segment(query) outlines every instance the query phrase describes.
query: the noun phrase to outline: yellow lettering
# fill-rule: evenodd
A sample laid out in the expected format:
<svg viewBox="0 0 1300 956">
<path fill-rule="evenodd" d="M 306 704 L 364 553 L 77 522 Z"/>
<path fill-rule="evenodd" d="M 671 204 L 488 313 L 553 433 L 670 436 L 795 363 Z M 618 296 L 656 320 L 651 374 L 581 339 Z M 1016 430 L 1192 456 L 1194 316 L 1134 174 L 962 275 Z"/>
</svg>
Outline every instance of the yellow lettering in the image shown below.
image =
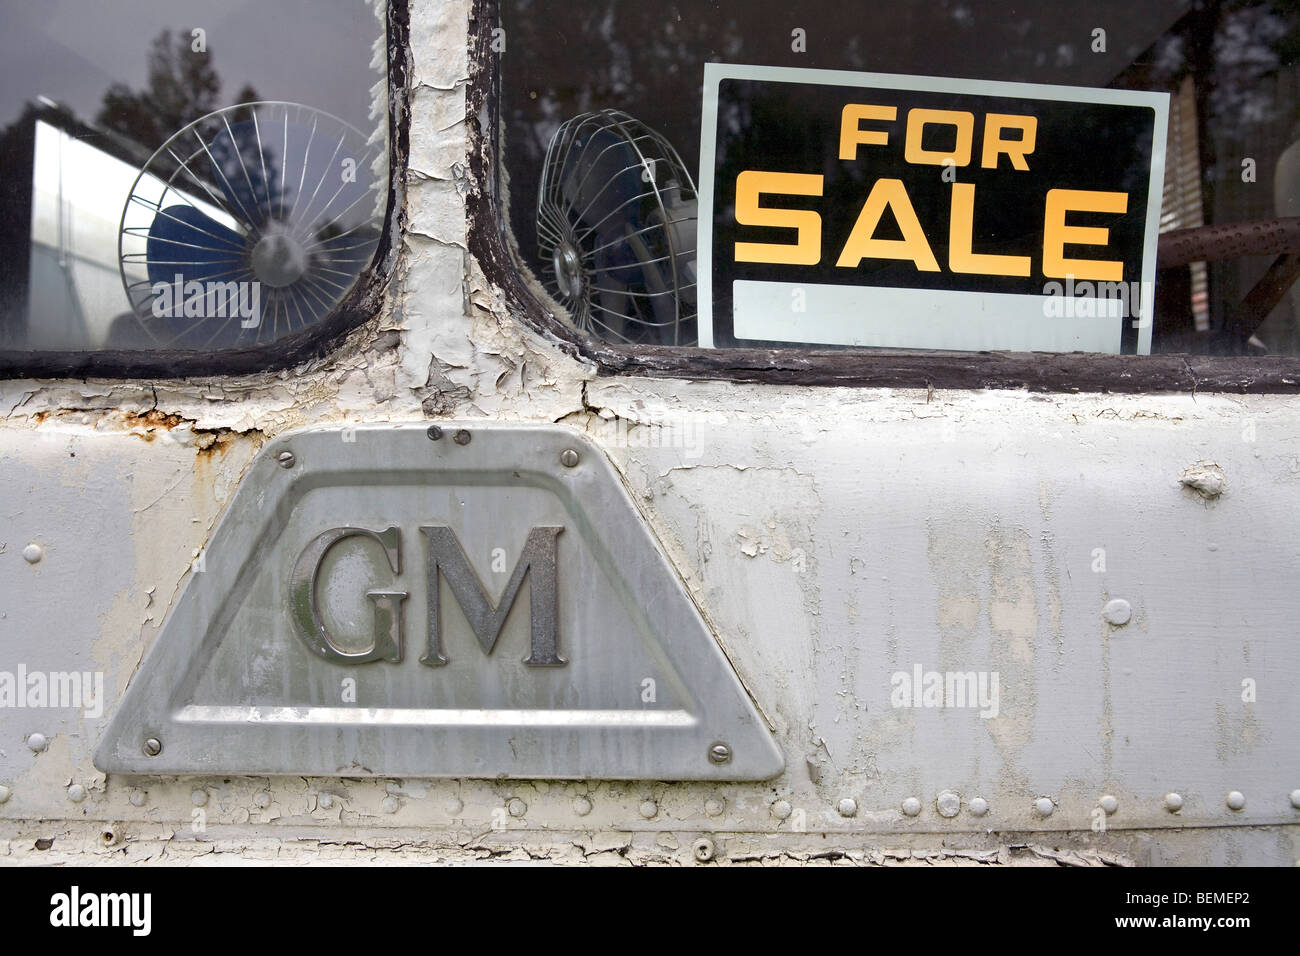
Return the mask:
<svg viewBox="0 0 1300 956">
<path fill-rule="evenodd" d="M 841 160 L 855 160 L 859 145 L 886 145 L 888 141 L 888 132 L 883 130 L 866 130 L 859 128 L 862 119 L 894 121 L 897 115 L 897 108 L 892 106 L 880 106 L 861 104 L 846 104 L 842 111 L 842 117 L 839 156 Z"/>
<path fill-rule="evenodd" d="M 1105 246 L 1109 241 L 1109 229 L 1105 227 L 1066 226 L 1065 218 L 1067 211 L 1083 211 L 1113 213 L 1127 212 L 1128 193 L 1084 190 L 1052 189 L 1046 195 L 1043 255 L 1043 272 L 1045 276 L 1060 278 L 1071 276 L 1077 279 L 1117 282 L 1123 279 L 1123 262 L 1114 260 L 1068 259 L 1063 256 L 1066 243 Z"/>
<path fill-rule="evenodd" d="M 902 182 L 896 179 L 879 179 L 872 188 L 837 262 L 838 267 L 856 268 L 864 258 L 912 260 L 920 271 L 936 272 L 940 270 Z M 888 240 L 872 238 L 886 207 L 891 207 L 904 237 L 900 240 Z"/>
<path fill-rule="evenodd" d="M 821 196 L 823 191 L 823 175 L 818 175 L 745 170 L 737 175 L 735 212 L 736 222 L 741 225 L 798 229 L 798 239 L 794 245 L 773 243 L 735 242 L 735 261 L 800 265 L 816 265 L 821 259 L 821 219 L 817 211 L 763 208 L 758 203 L 763 193 Z"/>
<path fill-rule="evenodd" d="M 1007 154 L 1015 170 L 1028 171 L 1028 165 L 1025 157 L 1035 150 L 1037 119 L 1033 116 L 989 113 L 986 117 L 981 164 L 982 168 L 997 169 L 999 154 Z M 1016 140 L 1002 139 L 1003 130 L 1021 129 L 1021 138 Z"/>
<path fill-rule="evenodd" d="M 905 150 L 905 158 L 908 163 L 917 164 L 942 165 L 949 159 L 958 167 L 965 167 L 971 160 L 974 124 L 974 116 L 971 112 L 914 108 L 908 111 Z M 924 130 L 927 125 L 947 125 L 957 128 L 956 142 L 952 151 L 924 150 L 922 143 Z"/>
<path fill-rule="evenodd" d="M 954 183 L 952 191 L 952 206 L 950 222 L 949 263 L 952 271 L 957 273 L 999 275 L 1028 277 L 1031 271 L 1031 259 L 1027 256 L 1016 256 L 972 253 L 973 218 L 975 185 L 970 183 Z"/>
</svg>

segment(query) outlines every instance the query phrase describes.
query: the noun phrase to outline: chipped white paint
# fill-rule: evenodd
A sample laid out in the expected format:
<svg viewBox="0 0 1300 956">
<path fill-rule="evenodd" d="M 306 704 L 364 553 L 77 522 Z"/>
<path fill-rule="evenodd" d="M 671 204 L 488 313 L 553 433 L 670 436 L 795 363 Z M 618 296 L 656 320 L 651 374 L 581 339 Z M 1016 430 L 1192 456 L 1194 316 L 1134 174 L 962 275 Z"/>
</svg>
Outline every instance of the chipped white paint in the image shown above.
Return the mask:
<svg viewBox="0 0 1300 956">
<path fill-rule="evenodd" d="M 1180 476 L 1180 483 L 1206 499 L 1214 499 L 1223 494 L 1227 486 L 1227 478 L 1222 468 L 1211 462 L 1199 462 L 1183 470 Z"/>
<path fill-rule="evenodd" d="M 331 355 L 288 372 L 161 381 L 0 381 L 0 634 L 30 669 L 103 671 L 109 705 L 97 720 L 69 710 L 0 712 L 0 861 L 193 863 L 220 853 L 301 863 L 496 858 L 601 863 L 694 862 L 693 843 L 706 834 L 714 847 L 710 865 L 792 860 L 839 864 L 1290 863 L 1300 855 L 1296 697 L 1277 678 L 1300 671 L 1293 634 L 1300 596 L 1288 583 L 1300 534 L 1300 400 L 1290 396 L 1124 396 L 766 386 L 716 382 L 600 378 L 514 319 L 467 251 L 467 0 L 412 6 L 414 75 L 406 201 L 409 222 L 386 306 Z M 210 530 L 258 447 L 287 429 L 316 424 L 479 418 L 568 424 L 605 448 L 766 717 L 787 757 L 785 775 L 765 785 L 229 778 L 106 778 L 90 765 L 90 749 L 188 574 L 198 573 Z M 994 720 L 960 708 L 891 708 L 890 673 L 917 665 L 938 672 L 998 671 L 1002 701 Z M 1097 612 L 1121 597 L 1130 604 L 1128 625 L 1116 629 Z M 1011 841 L 988 833 L 1052 829 L 1050 838 Z M 1090 828 L 1098 800 L 1111 819 L 1103 833 Z M 1224 793 L 1250 794 L 1241 809 L 1229 809 Z M 41 561 L 23 560 L 31 542 L 41 543 Z M 193 826 L 198 793 L 206 823 Z"/>
</svg>

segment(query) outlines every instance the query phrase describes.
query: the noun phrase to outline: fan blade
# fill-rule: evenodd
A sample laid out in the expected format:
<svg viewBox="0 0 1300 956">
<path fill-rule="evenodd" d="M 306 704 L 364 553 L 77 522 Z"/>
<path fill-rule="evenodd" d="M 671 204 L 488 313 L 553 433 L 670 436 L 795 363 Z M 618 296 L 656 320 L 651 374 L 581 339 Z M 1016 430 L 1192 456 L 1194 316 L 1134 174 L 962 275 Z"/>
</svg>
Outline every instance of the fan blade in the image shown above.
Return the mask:
<svg viewBox="0 0 1300 956">
<path fill-rule="evenodd" d="M 151 283 L 172 283 L 178 274 L 184 281 L 228 280 L 235 278 L 234 273 L 240 269 L 245 246 L 243 237 L 192 206 L 176 204 L 165 208 L 156 215 L 150 226 L 147 244 L 148 275 Z"/>
<path fill-rule="evenodd" d="M 575 140 L 569 151 L 577 163 L 569 169 L 561 184 L 565 200 L 586 226 L 595 226 L 596 234 L 603 240 L 607 237 L 624 235 L 625 224 L 635 229 L 641 225 L 641 211 L 635 199 L 643 190 L 642 170 L 635 148 L 610 131 L 601 129 L 592 132 L 586 141 Z"/>
<path fill-rule="evenodd" d="M 245 256 L 246 241 L 242 236 L 192 206 L 176 204 L 160 210 L 150 225 L 147 246 L 149 283 L 166 285 L 163 301 L 168 304 L 159 311 L 159 300 L 153 302 L 153 316 L 144 320 L 155 324 L 156 333 L 172 337 L 172 344 L 193 348 L 229 344 L 240 335 L 245 310 L 255 316 L 266 307 L 257 301 L 261 289 L 254 289 Z M 195 300 L 189 283 L 203 283 L 202 298 Z"/>
</svg>

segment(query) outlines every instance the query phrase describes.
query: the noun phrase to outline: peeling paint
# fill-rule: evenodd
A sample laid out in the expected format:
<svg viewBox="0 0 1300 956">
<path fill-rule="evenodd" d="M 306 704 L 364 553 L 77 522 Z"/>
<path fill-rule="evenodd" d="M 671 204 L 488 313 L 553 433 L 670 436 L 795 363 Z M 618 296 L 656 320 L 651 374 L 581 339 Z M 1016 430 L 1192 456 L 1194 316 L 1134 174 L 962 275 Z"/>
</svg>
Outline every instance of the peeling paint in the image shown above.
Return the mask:
<svg viewBox="0 0 1300 956">
<path fill-rule="evenodd" d="M 718 849 L 712 865 L 1072 865 L 1295 860 L 1300 836 L 1276 767 L 1299 767 L 1286 710 L 1274 725 L 1241 698 L 1241 679 L 1295 671 L 1295 595 L 1275 587 L 1300 535 L 1292 503 L 1300 469 L 1300 400 L 1292 396 L 1037 394 L 1015 391 L 823 387 L 603 376 L 570 349 L 522 324 L 468 249 L 469 154 L 467 0 L 413 8 L 410 155 L 404 181 L 406 227 L 383 305 L 331 354 L 286 371 L 154 381 L 0 381 L 0 629 L 26 635 L 34 655 L 53 631 L 65 654 L 104 672 L 114 700 L 137 667 L 257 449 L 293 427 L 438 419 L 563 422 L 603 447 L 787 753 L 787 773 L 766 785 L 247 778 L 104 778 L 88 760 L 101 723 L 74 715 L 0 714 L 0 783 L 13 791 L 0 810 L 0 862 L 214 863 L 227 854 L 293 863 L 528 860 L 605 865 L 695 863 L 691 843 L 707 834 Z M 891 707 L 890 674 L 918 664 L 943 671 L 999 670 L 1003 697 L 1000 716 Z M 931 804 L 945 788 L 989 801 L 988 815 L 937 819 Z M 1091 832 L 1091 813 L 1101 792 L 1115 793 L 1122 809 L 1107 834 Z M 1133 602 L 1133 622 L 1116 631 L 1099 615 L 1118 596 Z M 1228 788 L 1248 793 L 1248 808 L 1230 820 L 1220 804 Z M 1159 804 L 1172 786 L 1191 796 L 1176 821 Z M 22 562 L 21 549 L 38 531 L 48 553 L 37 566 Z M 192 830 L 195 789 L 207 793 L 205 832 Z M 1049 821 L 1034 815 L 1031 801 L 1047 792 L 1057 803 Z M 34 755 L 20 736 L 44 728 L 51 745 Z M 897 809 L 912 794 L 927 808 L 915 819 Z M 859 807 L 850 822 L 835 810 L 844 797 Z M 792 813 L 776 820 L 769 807 L 779 794 Z M 523 816 L 497 814 L 517 798 L 528 806 Z M 121 839 L 101 846 L 104 826 L 121 827 Z M 66 798 L 73 782 L 87 790 L 82 804 Z"/>
</svg>

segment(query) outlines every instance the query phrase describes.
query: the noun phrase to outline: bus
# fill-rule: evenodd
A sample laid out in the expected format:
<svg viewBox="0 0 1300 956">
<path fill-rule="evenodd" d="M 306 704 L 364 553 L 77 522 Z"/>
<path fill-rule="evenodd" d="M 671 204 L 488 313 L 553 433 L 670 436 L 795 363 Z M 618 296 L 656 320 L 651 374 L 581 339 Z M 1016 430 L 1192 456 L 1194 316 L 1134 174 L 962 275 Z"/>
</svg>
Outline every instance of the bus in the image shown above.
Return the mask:
<svg viewBox="0 0 1300 956">
<path fill-rule="evenodd" d="M 1299 642 L 1300 453 L 1300 11 L 1284 0 L 1063 0 L 1047 10 L 990 0 L 855 2 L 536 0 L 275 0 L 231 10 L 169 3 L 32 5 L 4 0 L 0 358 L 0 825 L 7 864 L 496 860 L 600 865 L 897 864 L 1113 866 L 1293 866 L 1300 837 Z"/>
</svg>

